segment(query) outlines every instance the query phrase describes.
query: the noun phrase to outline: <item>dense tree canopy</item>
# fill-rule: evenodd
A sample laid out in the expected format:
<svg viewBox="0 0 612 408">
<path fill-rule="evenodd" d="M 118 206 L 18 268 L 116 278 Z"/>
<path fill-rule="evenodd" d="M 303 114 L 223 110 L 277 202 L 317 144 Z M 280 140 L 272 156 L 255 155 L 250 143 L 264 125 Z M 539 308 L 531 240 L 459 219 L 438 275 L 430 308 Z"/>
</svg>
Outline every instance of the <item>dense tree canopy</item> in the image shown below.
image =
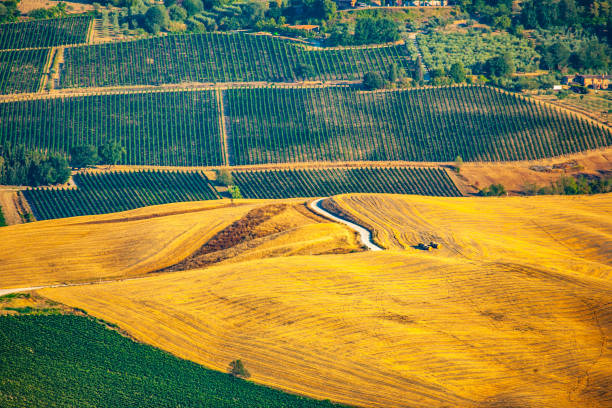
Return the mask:
<svg viewBox="0 0 612 408">
<path fill-rule="evenodd" d="M 47 154 L 36 151 L 28 151 L 24 145 L 16 145 L 6 144 L 0 147 L 0 184 L 15 185 L 25 185 L 34 186 L 65 183 L 70 176 L 70 169 L 66 160 L 63 156 L 52 153 Z"/>
</svg>

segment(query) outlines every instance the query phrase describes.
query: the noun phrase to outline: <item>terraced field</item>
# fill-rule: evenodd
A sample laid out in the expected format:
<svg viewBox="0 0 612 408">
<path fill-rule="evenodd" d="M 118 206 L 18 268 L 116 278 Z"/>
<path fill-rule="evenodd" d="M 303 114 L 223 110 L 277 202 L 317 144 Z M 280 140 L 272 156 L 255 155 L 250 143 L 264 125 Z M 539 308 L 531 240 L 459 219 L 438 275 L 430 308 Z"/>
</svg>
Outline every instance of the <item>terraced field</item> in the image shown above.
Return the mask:
<svg viewBox="0 0 612 408">
<path fill-rule="evenodd" d="M 601 218 L 612 210 L 611 196 L 544 199 L 427 198 L 408 196 L 355 195 L 356 203 L 370 203 L 389 219 L 433 227 L 444 248 L 429 252 L 412 249 L 352 254 L 263 259 L 124 282 L 68 288 L 45 289 L 40 293 L 119 325 L 140 340 L 220 371 L 238 355 L 250 370 L 253 381 L 303 394 L 368 407 L 417 407 L 598 406 L 611 405 L 612 353 L 606 343 L 612 333 L 609 241 L 612 237 L 612 225 Z M 531 255 L 506 249 L 521 243 L 531 243 Z M 460 232 L 470 230 L 474 239 L 466 240 Z M 477 257 L 469 248 L 478 245 L 481 252 Z M 499 232 L 493 232 L 492 219 L 500 224 Z M 342 198 L 351 205 L 351 195 Z"/>
<path fill-rule="evenodd" d="M 90 24 L 93 19 L 93 16 L 76 16 L 76 17 L 53 19 L 36 20 L 23 22 L 0 24 L 0 50 L 45 47 L 50 47 L 71 44 L 80 44 L 86 42 L 88 32 Z"/>
<path fill-rule="evenodd" d="M 344 193 L 381 193 L 414 194 L 441 196 L 460 196 L 461 194 L 445 170 L 434 168 L 332 168 L 328 169 L 284 170 L 232 172 L 236 184 L 245 198 L 279 198 L 327 196 Z"/>
<path fill-rule="evenodd" d="M 234 164 L 246 165 L 264 163 L 302 162 L 353 160 L 453 161 L 459 154 L 465 161 L 499 161 L 533 159 L 556 156 L 612 145 L 612 133 L 609 129 L 548 106 L 488 87 L 466 86 L 382 92 L 367 92 L 341 87 L 289 89 L 230 89 L 225 92 L 230 153 Z"/>
<path fill-rule="evenodd" d="M 195 201 L 217 199 L 218 195 L 204 174 L 200 172 L 176 172 L 140 171 L 138 172 L 114 172 L 77 174 L 72 177 L 77 186 L 77 189 L 32 189 L 23 192 L 37 220 L 42 220 L 75 216 L 99 214 L 124 211 L 146 206 L 186 201 Z"/>
<path fill-rule="evenodd" d="M 393 61 L 400 67 L 409 69 L 414 52 L 405 45 L 384 47 L 332 50 L 311 50 L 298 43 L 270 36 L 216 33 L 176 35 L 133 41 L 111 43 L 68 48 L 65 52 L 65 65 L 60 77 L 60 88 L 193 82 L 231 82 L 258 81 L 281 82 L 309 79 L 328 80 L 360 80 L 367 71 L 386 72 Z M 311 70 L 313 74 L 305 74 Z"/>
</svg>

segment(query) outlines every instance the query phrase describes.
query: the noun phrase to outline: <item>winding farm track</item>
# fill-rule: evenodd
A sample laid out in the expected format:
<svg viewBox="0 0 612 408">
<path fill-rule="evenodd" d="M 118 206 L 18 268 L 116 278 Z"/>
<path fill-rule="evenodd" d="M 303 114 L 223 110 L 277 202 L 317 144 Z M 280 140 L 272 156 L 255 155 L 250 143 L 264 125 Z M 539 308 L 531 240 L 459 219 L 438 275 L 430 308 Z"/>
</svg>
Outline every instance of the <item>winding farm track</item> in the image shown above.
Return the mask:
<svg viewBox="0 0 612 408">
<path fill-rule="evenodd" d="M 369 250 L 376 251 L 383 251 L 384 249 L 378 246 L 372 241 L 371 237 L 372 235 L 370 231 L 363 227 L 345 219 L 339 217 L 325 210 L 320 204 L 322 200 L 327 198 L 320 198 L 309 203 L 309 207 L 316 213 L 324 217 L 346 225 L 358 233 L 361 241 L 365 247 Z"/>
</svg>

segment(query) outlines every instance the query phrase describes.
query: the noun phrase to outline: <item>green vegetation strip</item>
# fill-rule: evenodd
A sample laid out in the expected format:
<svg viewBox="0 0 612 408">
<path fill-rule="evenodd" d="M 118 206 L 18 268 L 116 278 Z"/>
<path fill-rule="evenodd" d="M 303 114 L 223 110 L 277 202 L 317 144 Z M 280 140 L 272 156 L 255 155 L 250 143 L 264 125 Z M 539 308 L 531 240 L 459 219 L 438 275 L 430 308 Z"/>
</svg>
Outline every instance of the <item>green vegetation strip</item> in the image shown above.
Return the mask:
<svg viewBox="0 0 612 408">
<path fill-rule="evenodd" d="M 233 179 L 245 198 L 269 199 L 282 198 L 327 196 L 345 193 L 381 193 L 414 194 L 440 196 L 461 196 L 460 192 L 444 170 L 435 168 L 334 168 L 332 169 L 253 171 L 239 172 L 233 172 Z"/>
<path fill-rule="evenodd" d="M 15 146 L 23 143 L 29 149 L 38 149 L 67 154 L 72 147 L 79 145 L 99 146 L 108 140 L 117 141 L 128 150 L 121 164 L 142 165 L 192 166 L 213 166 L 223 164 L 222 146 L 219 125 L 219 109 L 214 91 L 193 91 L 156 92 L 121 94 L 107 94 L 62 98 L 27 100 L 0 104 L 0 145 L 10 142 Z"/>
<path fill-rule="evenodd" d="M 0 227 L 6 226 L 7 225 L 6 222 L 4 215 L 2 211 L 2 209 L 0 206 Z"/>
<path fill-rule="evenodd" d="M 73 178 L 78 187 L 74 189 L 38 189 L 23 191 L 37 220 L 118 212 L 153 205 L 187 201 L 195 201 L 217 199 L 218 195 L 210 184 L 206 176 L 198 172 L 140 171 L 138 172 L 120 172 L 76 174 Z"/>
<path fill-rule="evenodd" d="M 35 49 L 33 50 L 5 51 L 0 51 L 0 94 L 21 93 L 28 93 L 37 92 L 43 74 L 43 70 L 49 54 L 49 49 Z"/>
<path fill-rule="evenodd" d="M 408 72 L 411 62 L 412 52 L 404 45 L 370 48 L 325 50 L 310 50 L 297 43 L 271 36 L 238 34 L 205 33 L 188 35 L 176 35 L 139 40 L 66 48 L 64 56 L 65 64 L 60 77 L 60 88 L 114 86 L 190 82 L 227 82 L 266 81 L 281 82 L 308 79 L 328 80 L 341 79 L 346 80 L 361 79 L 365 72 L 372 71 L 384 73 L 393 62 Z"/>
<path fill-rule="evenodd" d="M 378 92 L 366 92 L 346 87 L 284 89 L 262 88 L 225 90 L 230 164 L 243 165 L 266 163 L 364 160 L 369 161 L 385 161 L 396 160 L 441 162 L 452 161 L 459 155 L 466 161 L 497 161 L 537 159 L 562 155 L 612 145 L 612 131 L 579 117 L 531 100 L 484 86 L 466 86 Z"/>
<path fill-rule="evenodd" d="M 44 47 L 49 47 L 72 44 L 80 44 L 86 42 L 88 30 L 93 17 L 89 16 L 77 16 L 66 18 L 38 20 L 14 23 L 0 24 L 0 50 L 5 49 L 14 49 Z"/>
<path fill-rule="evenodd" d="M 519 71 L 533 71 L 537 69 L 537 63 L 540 56 L 525 39 L 520 39 L 507 33 L 486 34 L 474 32 L 464 34 L 458 33 L 444 33 L 432 32 L 428 34 L 421 34 L 417 36 L 418 43 L 422 53 L 424 63 L 431 69 L 449 69 L 453 63 L 461 63 L 465 66 L 476 71 L 482 70 L 481 64 L 493 57 L 509 53 L 513 58 Z"/>
<path fill-rule="evenodd" d="M 90 318 L 72 315 L 0 316 L 0 406 L 7 408 L 27 407 L 31 408 L 74 407 L 118 408 L 125 407 L 194 407 L 229 408 L 252 407 L 284 408 L 333 407 L 332 403 L 299 397 L 261 386 L 204 368 L 194 363 L 180 359 L 147 345 L 136 343 Z"/>
</svg>

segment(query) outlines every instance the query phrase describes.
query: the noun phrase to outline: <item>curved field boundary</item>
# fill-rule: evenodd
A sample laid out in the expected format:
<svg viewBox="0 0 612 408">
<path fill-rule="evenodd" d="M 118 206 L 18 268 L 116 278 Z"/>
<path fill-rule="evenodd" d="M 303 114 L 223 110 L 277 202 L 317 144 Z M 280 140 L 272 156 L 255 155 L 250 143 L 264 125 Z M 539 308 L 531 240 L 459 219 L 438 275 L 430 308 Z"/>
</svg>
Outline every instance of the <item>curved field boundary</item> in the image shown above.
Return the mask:
<svg viewBox="0 0 612 408">
<path fill-rule="evenodd" d="M 365 247 L 369 250 L 374 251 L 381 251 L 384 249 L 377 245 L 371 240 L 372 236 L 371 232 L 363 227 L 345 219 L 336 216 L 325 210 L 319 203 L 326 198 L 320 198 L 309 203 L 309 207 L 316 213 L 324 217 L 346 225 L 358 233 L 361 241 Z"/>
</svg>

